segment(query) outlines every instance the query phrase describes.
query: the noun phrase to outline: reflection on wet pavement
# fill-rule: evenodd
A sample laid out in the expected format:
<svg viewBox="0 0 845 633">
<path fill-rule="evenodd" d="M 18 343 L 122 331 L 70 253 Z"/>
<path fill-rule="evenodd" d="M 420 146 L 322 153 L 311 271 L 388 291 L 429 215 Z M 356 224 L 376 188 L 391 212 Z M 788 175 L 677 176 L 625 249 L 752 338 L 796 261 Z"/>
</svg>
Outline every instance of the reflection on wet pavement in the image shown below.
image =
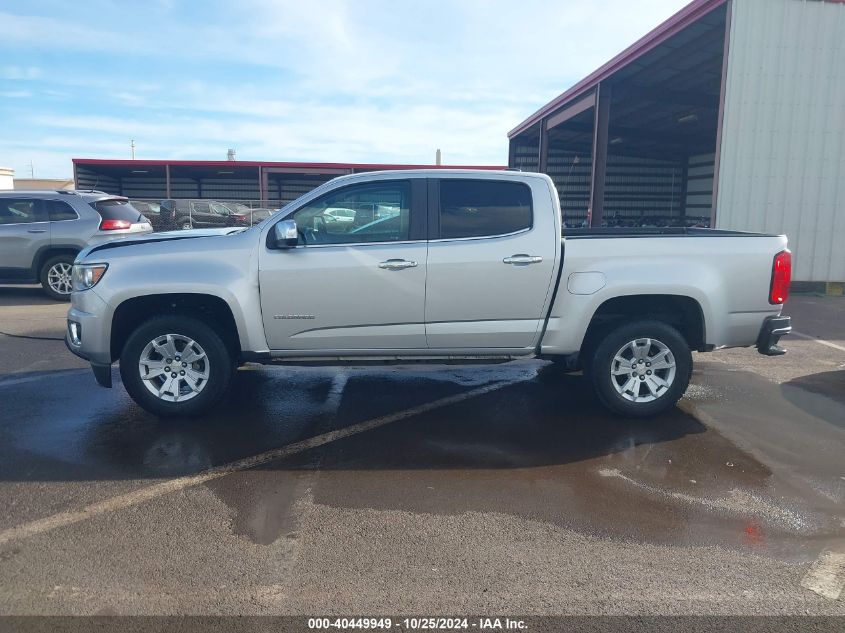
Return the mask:
<svg viewBox="0 0 845 633">
<path fill-rule="evenodd" d="M 157 420 L 136 407 L 121 389 L 96 389 L 88 372 L 74 372 L 15 385 L 16 397 L 7 402 L 0 433 L 4 453 L 0 468 L 2 481 L 69 481 L 168 478 L 192 473 L 497 381 L 525 379 L 490 393 L 360 434 L 249 471 L 237 473 L 204 484 L 231 510 L 232 532 L 262 546 L 296 534 L 299 500 L 340 508 L 360 508 L 444 515 L 472 512 L 508 514 L 559 525 L 601 537 L 664 544 L 716 545 L 751 549 L 795 561 L 816 554 L 819 542 L 841 532 L 836 506 L 812 505 L 766 466 L 715 431 L 677 410 L 649 422 L 615 418 L 598 407 L 579 375 L 566 375 L 540 361 L 479 368 L 247 369 L 238 372 L 233 398 L 212 415 L 190 420 Z M 55 397 L 39 397 L 46 386 Z"/>
</svg>

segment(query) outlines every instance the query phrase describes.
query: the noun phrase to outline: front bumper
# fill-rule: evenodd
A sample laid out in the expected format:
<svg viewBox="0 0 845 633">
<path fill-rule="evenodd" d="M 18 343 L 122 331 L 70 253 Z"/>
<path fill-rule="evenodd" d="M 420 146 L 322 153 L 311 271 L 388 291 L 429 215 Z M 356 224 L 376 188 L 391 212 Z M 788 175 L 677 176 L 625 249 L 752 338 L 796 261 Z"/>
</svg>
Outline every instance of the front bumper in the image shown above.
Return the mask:
<svg viewBox="0 0 845 633">
<path fill-rule="evenodd" d="M 89 358 L 83 353 L 80 347 L 74 345 L 71 341 L 71 335 L 69 330 L 64 337 L 65 344 L 69 351 L 80 358 L 89 361 L 97 383 L 103 387 L 112 388 L 111 368 L 111 364 L 103 364 L 91 362 Z M 68 324 L 68 330 L 70 327 L 70 320 Z"/>
<path fill-rule="evenodd" d="M 756 346 L 759 353 L 764 355 L 771 356 L 784 355 L 787 350 L 777 345 L 781 337 L 790 333 L 792 329 L 791 324 L 791 317 L 787 316 L 771 316 L 766 318 L 760 331 L 757 341 Z"/>
<path fill-rule="evenodd" d="M 107 306 L 98 295 L 91 290 L 81 292 L 74 292 L 71 297 L 72 303 L 67 316 L 67 326 L 65 336 L 65 343 L 70 352 L 90 363 L 98 384 L 111 388 L 111 375 L 110 328 L 105 325 L 109 322 Z"/>
</svg>

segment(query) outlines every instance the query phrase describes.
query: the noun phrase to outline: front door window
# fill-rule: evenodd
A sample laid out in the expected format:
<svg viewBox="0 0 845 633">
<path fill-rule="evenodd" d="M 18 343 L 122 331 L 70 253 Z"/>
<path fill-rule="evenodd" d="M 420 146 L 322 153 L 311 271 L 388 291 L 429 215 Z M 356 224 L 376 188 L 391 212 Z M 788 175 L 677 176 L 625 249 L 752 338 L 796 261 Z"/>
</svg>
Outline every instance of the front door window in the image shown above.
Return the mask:
<svg viewBox="0 0 845 633">
<path fill-rule="evenodd" d="M 373 184 L 353 185 L 334 191 L 308 204 L 294 213 L 293 217 L 300 232 L 300 242 L 305 245 L 378 243 L 407 241 L 410 236 L 410 182 L 398 180 Z"/>
</svg>

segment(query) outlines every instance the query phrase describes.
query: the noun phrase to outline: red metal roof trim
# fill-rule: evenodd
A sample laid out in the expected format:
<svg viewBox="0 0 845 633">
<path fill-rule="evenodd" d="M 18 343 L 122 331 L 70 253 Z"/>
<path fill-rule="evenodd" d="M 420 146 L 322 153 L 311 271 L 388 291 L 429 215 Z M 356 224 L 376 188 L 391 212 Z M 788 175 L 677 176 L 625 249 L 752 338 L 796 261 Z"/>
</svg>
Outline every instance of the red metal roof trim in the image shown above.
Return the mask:
<svg viewBox="0 0 845 633">
<path fill-rule="evenodd" d="M 410 164 L 350 163 L 298 162 L 246 161 L 239 160 L 233 161 L 224 160 L 216 161 L 188 160 L 109 159 L 72 158 L 72 164 L 77 165 L 145 166 L 154 166 L 221 167 L 272 167 L 314 169 L 358 169 L 381 170 L 424 169 L 467 169 L 490 170 L 504 170 L 507 166 L 475 166 Z"/>
<path fill-rule="evenodd" d="M 640 57 L 714 9 L 728 1 L 726 0 L 695 0 L 588 76 L 541 108 L 508 133 L 508 137 L 512 138 L 538 122 L 546 115 L 572 99 L 577 98 L 620 69 L 636 60 Z"/>
</svg>

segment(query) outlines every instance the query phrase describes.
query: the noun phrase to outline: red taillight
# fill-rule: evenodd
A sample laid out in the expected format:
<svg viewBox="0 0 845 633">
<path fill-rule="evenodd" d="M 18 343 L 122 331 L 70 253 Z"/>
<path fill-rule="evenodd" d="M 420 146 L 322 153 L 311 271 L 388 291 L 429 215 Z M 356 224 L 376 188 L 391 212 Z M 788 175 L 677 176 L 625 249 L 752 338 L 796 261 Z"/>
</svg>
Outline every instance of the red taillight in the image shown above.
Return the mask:
<svg viewBox="0 0 845 633">
<path fill-rule="evenodd" d="M 131 222 L 124 220 L 103 220 L 100 225 L 100 230 L 110 230 L 129 229 L 131 226 Z"/>
<path fill-rule="evenodd" d="M 785 250 L 776 255 L 773 262 L 770 294 L 769 301 L 772 304 L 782 304 L 786 302 L 789 296 L 789 290 L 791 279 L 791 271 L 792 267 L 791 258 L 791 251 Z"/>
</svg>

